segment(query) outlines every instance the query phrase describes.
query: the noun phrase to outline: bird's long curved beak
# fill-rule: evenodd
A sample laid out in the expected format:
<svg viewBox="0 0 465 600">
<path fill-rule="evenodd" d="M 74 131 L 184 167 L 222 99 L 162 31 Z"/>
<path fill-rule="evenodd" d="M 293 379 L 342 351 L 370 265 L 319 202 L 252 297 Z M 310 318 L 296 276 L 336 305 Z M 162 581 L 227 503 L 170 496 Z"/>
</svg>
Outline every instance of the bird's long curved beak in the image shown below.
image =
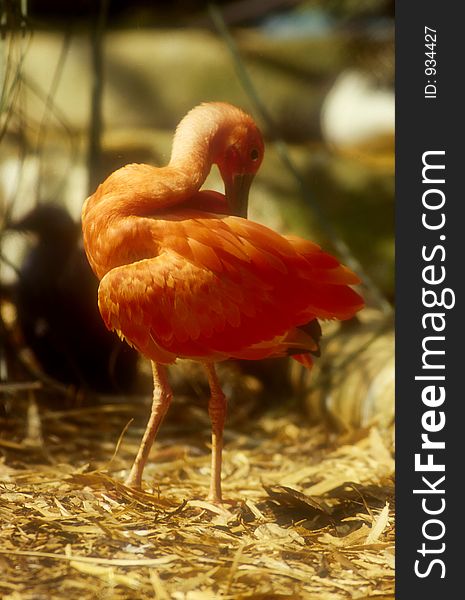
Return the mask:
<svg viewBox="0 0 465 600">
<path fill-rule="evenodd" d="M 225 193 L 231 215 L 234 215 L 247 218 L 248 206 L 248 197 L 249 191 L 254 175 L 251 173 L 234 174 L 230 180 L 225 182 Z"/>
</svg>

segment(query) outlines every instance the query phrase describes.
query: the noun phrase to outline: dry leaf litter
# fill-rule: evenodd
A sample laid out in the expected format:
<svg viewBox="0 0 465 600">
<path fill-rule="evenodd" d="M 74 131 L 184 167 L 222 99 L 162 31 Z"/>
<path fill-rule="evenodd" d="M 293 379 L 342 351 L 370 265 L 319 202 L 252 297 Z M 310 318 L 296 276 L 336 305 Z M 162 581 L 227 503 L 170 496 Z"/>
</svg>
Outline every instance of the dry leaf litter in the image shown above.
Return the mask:
<svg viewBox="0 0 465 600">
<path fill-rule="evenodd" d="M 137 448 L 148 412 L 148 401 L 103 402 L 87 407 L 58 410 L 40 400 L 39 392 L 9 394 L 10 409 L 4 411 L 0 441 L 0 594 L 4 600 L 115 598 L 194 600 L 229 598 L 331 600 L 376 598 L 386 600 L 394 597 L 394 473 L 392 429 L 376 424 L 341 435 L 330 434 L 324 425 L 310 426 L 300 413 L 274 407 L 253 419 L 249 414 L 238 424 L 232 416 L 225 433 L 224 469 L 224 509 L 206 501 L 210 463 L 209 444 L 210 429 L 206 410 L 185 398 L 178 398 L 161 429 L 144 476 L 144 492 L 133 491 L 122 484 Z M 38 406 L 42 430 L 32 436 L 24 423 L 37 420 L 37 412 L 26 407 Z"/>
</svg>

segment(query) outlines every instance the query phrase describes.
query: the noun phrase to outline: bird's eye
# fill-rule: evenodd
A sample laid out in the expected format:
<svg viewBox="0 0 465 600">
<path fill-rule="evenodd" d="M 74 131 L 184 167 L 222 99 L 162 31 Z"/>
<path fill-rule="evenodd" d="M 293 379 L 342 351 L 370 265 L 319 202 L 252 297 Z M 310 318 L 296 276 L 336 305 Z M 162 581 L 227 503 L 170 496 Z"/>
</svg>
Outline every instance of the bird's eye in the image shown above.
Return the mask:
<svg viewBox="0 0 465 600">
<path fill-rule="evenodd" d="M 258 149 L 254 148 L 253 148 L 250 153 L 250 157 L 252 161 L 257 161 L 259 157 L 259 153 Z"/>
</svg>

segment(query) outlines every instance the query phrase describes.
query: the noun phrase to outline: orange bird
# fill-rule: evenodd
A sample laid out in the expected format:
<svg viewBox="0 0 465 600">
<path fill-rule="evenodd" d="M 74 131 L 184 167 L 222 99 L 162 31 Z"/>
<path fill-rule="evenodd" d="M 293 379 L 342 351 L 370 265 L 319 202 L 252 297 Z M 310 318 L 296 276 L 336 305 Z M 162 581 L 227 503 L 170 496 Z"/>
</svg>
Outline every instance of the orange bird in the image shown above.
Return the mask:
<svg viewBox="0 0 465 600">
<path fill-rule="evenodd" d="M 212 464 L 209 500 L 221 503 L 221 464 L 226 401 L 215 371 L 214 362 L 232 358 L 253 359 L 290 355 L 310 367 L 310 354 L 318 355 L 320 331 L 317 319 L 349 319 L 363 307 L 363 300 L 349 285 L 360 283 L 357 276 L 314 243 L 294 236 L 283 236 L 246 218 L 249 186 L 262 161 L 265 146 L 259 130 L 250 116 L 231 104 L 215 102 L 198 105 L 182 119 L 175 133 L 169 165 L 161 168 L 140 164 L 129 164 L 113 172 L 84 203 L 82 214 L 84 244 L 88 259 L 100 282 L 98 294 L 99 309 L 106 325 L 152 361 L 154 392 L 150 418 L 126 484 L 139 489 L 151 446 L 172 398 L 165 367 L 179 358 L 193 359 L 204 363 L 211 391 L 208 408 L 212 426 Z M 225 185 L 225 194 L 200 189 L 214 163 L 218 166 Z"/>
</svg>

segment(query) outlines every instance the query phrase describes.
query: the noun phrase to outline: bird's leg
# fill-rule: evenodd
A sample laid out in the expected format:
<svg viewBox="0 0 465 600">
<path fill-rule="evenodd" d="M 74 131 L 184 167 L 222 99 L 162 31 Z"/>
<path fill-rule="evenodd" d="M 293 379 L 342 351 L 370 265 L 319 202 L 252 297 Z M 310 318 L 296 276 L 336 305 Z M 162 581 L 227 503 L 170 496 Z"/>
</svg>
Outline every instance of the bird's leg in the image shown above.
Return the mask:
<svg viewBox="0 0 465 600">
<path fill-rule="evenodd" d="M 23 442 L 26 446 L 36 448 L 44 449 L 44 444 L 42 424 L 36 398 L 32 389 L 29 393 L 29 402 L 27 410 L 26 427 L 26 436 Z"/>
<path fill-rule="evenodd" d="M 215 504 L 222 504 L 221 479 L 222 451 L 223 445 L 223 432 L 226 414 L 226 398 L 221 388 L 213 363 L 205 363 L 211 394 L 209 402 L 208 409 L 212 427 L 212 451 L 211 472 L 210 489 L 208 499 Z"/>
<path fill-rule="evenodd" d="M 125 481 L 125 485 L 137 489 L 141 488 L 143 470 L 147 461 L 149 454 L 151 448 L 160 425 L 167 411 L 172 399 L 173 395 L 168 381 L 166 368 L 152 361 L 153 380 L 154 384 L 153 399 L 150 417 L 138 451 L 129 475 Z"/>
</svg>

